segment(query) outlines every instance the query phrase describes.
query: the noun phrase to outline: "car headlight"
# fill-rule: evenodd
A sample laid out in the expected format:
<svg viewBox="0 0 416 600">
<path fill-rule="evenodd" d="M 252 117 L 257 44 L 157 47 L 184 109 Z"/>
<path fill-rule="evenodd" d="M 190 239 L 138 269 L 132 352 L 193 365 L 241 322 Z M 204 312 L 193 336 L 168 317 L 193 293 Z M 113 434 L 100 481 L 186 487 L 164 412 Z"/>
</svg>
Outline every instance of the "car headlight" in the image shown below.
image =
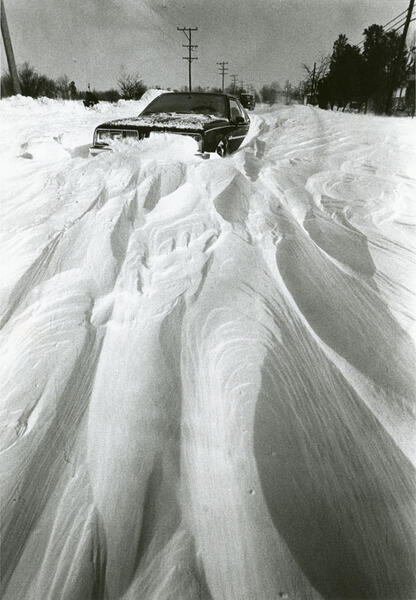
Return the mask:
<svg viewBox="0 0 416 600">
<path fill-rule="evenodd" d="M 127 138 L 133 138 L 137 137 L 138 133 L 136 130 L 107 130 L 103 129 L 96 132 L 96 141 L 100 143 L 108 143 L 114 140 L 121 140 Z"/>
</svg>

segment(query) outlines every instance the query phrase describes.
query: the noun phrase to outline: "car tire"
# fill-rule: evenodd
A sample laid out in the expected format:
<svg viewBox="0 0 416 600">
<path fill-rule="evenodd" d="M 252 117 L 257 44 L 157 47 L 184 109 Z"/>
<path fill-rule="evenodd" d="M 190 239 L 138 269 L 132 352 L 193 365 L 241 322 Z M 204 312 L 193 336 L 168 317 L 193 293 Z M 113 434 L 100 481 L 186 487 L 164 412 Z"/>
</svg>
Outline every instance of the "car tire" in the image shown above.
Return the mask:
<svg viewBox="0 0 416 600">
<path fill-rule="evenodd" d="M 220 157 L 224 158 L 228 153 L 228 143 L 226 138 L 222 138 L 218 143 L 216 148 L 215 151 Z"/>
</svg>

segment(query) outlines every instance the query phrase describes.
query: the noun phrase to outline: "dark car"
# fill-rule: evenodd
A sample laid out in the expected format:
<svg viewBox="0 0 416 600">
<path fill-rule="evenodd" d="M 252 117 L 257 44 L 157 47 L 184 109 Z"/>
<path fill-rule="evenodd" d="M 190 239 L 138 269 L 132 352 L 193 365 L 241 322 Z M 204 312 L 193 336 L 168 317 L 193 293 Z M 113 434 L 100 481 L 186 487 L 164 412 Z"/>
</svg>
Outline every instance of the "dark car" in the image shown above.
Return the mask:
<svg viewBox="0 0 416 600">
<path fill-rule="evenodd" d="M 248 132 L 250 121 L 249 117 L 239 101 L 235 97 L 223 94 L 203 93 L 172 92 L 161 94 L 148 105 L 139 116 L 130 118 L 111 121 L 102 124 L 97 127 L 94 133 L 93 145 L 90 149 L 92 154 L 96 154 L 101 151 L 109 148 L 109 143 L 113 140 L 121 140 L 127 138 L 141 140 L 159 133 L 170 133 L 193 137 L 198 143 L 199 153 L 204 157 L 205 153 L 216 152 L 222 157 L 237 150 Z"/>
<path fill-rule="evenodd" d="M 97 96 L 93 93 L 89 91 L 87 91 L 83 103 L 86 108 L 89 108 L 94 106 L 99 103 Z"/>
<path fill-rule="evenodd" d="M 91 92 L 87 92 L 85 95 L 85 99 L 83 102 L 85 108 L 90 108 L 95 105 L 98 104 L 98 99 L 96 95 Z"/>
<path fill-rule="evenodd" d="M 255 104 L 255 99 L 254 95 L 247 93 L 244 92 L 240 94 L 240 101 L 243 107 L 248 109 L 249 110 L 254 110 Z"/>
</svg>

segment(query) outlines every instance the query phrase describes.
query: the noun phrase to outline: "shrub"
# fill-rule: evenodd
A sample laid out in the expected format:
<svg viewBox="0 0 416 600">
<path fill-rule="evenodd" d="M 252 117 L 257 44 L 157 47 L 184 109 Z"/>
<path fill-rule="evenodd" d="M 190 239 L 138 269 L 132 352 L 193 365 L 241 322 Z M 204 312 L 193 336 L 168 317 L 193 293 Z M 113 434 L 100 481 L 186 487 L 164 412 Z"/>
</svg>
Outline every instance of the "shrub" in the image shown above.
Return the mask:
<svg viewBox="0 0 416 600">
<path fill-rule="evenodd" d="M 18 72 L 22 93 L 22 95 L 37 98 L 41 96 L 46 96 L 51 98 L 56 97 L 57 88 L 55 82 L 51 79 L 44 75 L 38 74 L 34 68 L 29 63 L 25 62 L 19 67 Z"/>
<path fill-rule="evenodd" d="M 118 83 L 122 98 L 127 100 L 131 99 L 135 100 L 139 100 L 147 89 L 146 85 L 143 82 L 140 78 L 138 74 L 130 74 L 123 72 L 118 80 Z"/>
<path fill-rule="evenodd" d="M 108 90 L 95 92 L 98 99 L 102 101 L 115 102 L 117 102 L 120 98 L 121 97 L 119 92 L 115 89 L 110 89 Z"/>
<path fill-rule="evenodd" d="M 7 97 L 12 96 L 14 92 L 12 79 L 9 73 L 4 73 L 1 77 L 1 97 Z"/>
</svg>

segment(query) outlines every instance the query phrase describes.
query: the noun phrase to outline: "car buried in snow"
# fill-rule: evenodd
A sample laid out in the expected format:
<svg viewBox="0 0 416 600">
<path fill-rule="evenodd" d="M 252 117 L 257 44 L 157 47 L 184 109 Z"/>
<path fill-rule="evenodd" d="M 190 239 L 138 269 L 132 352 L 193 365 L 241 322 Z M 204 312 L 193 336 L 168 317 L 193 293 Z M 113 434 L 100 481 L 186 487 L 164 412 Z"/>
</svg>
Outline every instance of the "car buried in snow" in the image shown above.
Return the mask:
<svg viewBox="0 0 416 600">
<path fill-rule="evenodd" d="M 239 98 L 241 103 L 243 107 L 248 109 L 249 110 L 254 110 L 255 106 L 255 95 L 243 92 L 242 91 Z"/>
<path fill-rule="evenodd" d="M 250 123 L 250 118 L 238 99 L 230 95 L 217 93 L 169 92 L 160 95 L 155 99 L 136 117 L 115 120 L 106 122 L 98 126 L 94 133 L 93 144 L 90 148 L 90 152 L 93 156 L 104 150 L 110 150 L 112 141 L 117 140 L 139 141 L 147 138 L 166 133 L 184 136 L 190 136 L 198 142 L 198 155 L 207 158 L 214 152 L 223 157 L 237 150 L 243 141 L 248 131 Z"/>
</svg>

